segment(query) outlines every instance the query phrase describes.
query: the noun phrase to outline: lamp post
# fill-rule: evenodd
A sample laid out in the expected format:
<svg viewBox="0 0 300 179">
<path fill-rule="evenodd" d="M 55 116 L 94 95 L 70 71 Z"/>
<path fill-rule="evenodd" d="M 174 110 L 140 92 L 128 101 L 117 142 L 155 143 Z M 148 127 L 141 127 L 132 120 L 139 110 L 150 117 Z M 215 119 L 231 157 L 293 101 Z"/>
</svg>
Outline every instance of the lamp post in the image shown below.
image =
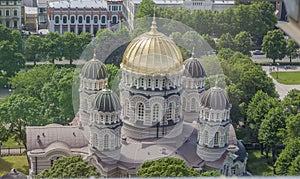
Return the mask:
<svg viewBox="0 0 300 179">
<path fill-rule="evenodd" d="M 279 63 L 277 63 L 277 68 L 276 75 L 276 79 L 278 79 L 278 71 Z"/>
</svg>

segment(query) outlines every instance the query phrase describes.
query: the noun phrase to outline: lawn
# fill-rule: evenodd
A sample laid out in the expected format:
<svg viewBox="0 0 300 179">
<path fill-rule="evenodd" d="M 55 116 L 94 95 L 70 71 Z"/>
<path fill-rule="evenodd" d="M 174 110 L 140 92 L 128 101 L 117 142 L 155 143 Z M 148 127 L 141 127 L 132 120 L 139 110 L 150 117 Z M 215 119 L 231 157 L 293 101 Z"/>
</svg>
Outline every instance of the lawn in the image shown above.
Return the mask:
<svg viewBox="0 0 300 179">
<path fill-rule="evenodd" d="M 278 73 L 278 79 L 276 79 L 277 75 L 276 73 L 277 73 L 277 72 L 273 72 L 270 73 L 272 77 L 276 80 L 280 83 L 282 84 L 291 85 L 300 84 L 300 71 L 297 71 L 293 72 L 279 72 Z"/>
<path fill-rule="evenodd" d="M 16 168 L 19 171 L 27 175 L 28 175 L 29 171 L 28 170 L 28 164 L 26 155 L 22 155 L 24 156 L 5 156 L 0 158 L 0 176 L 1 176 L 9 172 L 12 168 Z"/>
<path fill-rule="evenodd" d="M 1 147 L 6 148 L 13 148 L 24 147 L 24 145 L 20 144 L 14 140 L 14 137 L 10 137 L 6 142 L 3 142 L 3 146 Z"/>
<path fill-rule="evenodd" d="M 265 158 L 263 157 L 266 157 L 261 155 L 259 150 L 248 150 L 247 170 L 248 171 L 254 176 L 273 176 L 273 167 L 267 164 L 267 162 Z"/>
</svg>

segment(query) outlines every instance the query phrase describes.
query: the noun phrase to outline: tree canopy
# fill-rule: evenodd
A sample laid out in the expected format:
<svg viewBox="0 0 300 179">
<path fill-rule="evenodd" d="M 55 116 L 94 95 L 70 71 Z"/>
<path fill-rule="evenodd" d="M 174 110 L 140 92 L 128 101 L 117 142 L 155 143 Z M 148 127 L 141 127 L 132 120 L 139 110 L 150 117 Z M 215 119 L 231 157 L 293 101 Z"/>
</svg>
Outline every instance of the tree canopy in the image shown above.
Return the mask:
<svg viewBox="0 0 300 179">
<path fill-rule="evenodd" d="M 43 170 L 42 172 L 37 175 L 37 177 L 42 178 L 81 178 L 98 177 L 100 176 L 95 167 L 93 166 L 88 165 L 88 162 L 83 160 L 81 156 L 77 155 L 73 155 L 75 156 L 66 157 L 62 157 L 55 161 L 53 165 L 50 169 Z"/>
</svg>

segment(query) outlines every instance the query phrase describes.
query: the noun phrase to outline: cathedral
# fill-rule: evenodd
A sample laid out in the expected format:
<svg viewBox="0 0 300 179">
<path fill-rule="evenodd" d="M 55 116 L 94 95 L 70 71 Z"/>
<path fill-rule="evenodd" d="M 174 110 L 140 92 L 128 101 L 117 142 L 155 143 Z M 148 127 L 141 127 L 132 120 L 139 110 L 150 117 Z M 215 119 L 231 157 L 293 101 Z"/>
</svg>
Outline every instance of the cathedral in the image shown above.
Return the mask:
<svg viewBox="0 0 300 179">
<path fill-rule="evenodd" d="M 119 95 L 107 88 L 109 75 L 104 64 L 96 58 L 96 52 L 93 58 L 85 64 L 81 70 L 79 91 L 80 101 L 78 116 L 78 121 L 69 126 L 64 126 L 56 124 L 52 124 L 45 126 L 30 126 L 26 127 L 27 141 L 27 152 L 30 162 L 30 175 L 34 176 L 43 170 L 51 167 L 56 159 L 63 156 L 80 155 L 90 164 L 95 166 L 102 177 L 135 177 L 140 166 L 146 160 L 153 160 L 165 157 L 174 157 L 184 160 L 188 166 L 200 172 L 212 170 L 216 170 L 221 174 L 227 176 L 240 176 L 247 175 L 246 167 L 247 159 L 247 153 L 242 143 L 237 140 L 230 116 L 231 105 L 227 95 L 223 89 L 216 86 L 205 90 L 205 83 L 206 73 L 200 62 L 192 54 L 191 58 L 183 61 L 181 52 L 172 40 L 157 30 L 156 22 L 154 17 L 150 31 L 143 34 L 132 40 L 125 50 L 120 68 L 122 75 L 119 85 Z"/>
</svg>

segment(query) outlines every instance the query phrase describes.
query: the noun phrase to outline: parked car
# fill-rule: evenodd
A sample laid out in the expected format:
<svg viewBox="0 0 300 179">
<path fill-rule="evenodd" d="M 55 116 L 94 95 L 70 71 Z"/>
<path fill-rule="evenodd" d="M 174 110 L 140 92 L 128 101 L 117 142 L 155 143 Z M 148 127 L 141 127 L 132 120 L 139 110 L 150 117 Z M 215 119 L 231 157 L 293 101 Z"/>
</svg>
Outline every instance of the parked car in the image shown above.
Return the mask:
<svg viewBox="0 0 300 179">
<path fill-rule="evenodd" d="M 264 53 L 260 50 L 254 50 L 252 54 L 255 55 L 263 55 Z"/>
</svg>

